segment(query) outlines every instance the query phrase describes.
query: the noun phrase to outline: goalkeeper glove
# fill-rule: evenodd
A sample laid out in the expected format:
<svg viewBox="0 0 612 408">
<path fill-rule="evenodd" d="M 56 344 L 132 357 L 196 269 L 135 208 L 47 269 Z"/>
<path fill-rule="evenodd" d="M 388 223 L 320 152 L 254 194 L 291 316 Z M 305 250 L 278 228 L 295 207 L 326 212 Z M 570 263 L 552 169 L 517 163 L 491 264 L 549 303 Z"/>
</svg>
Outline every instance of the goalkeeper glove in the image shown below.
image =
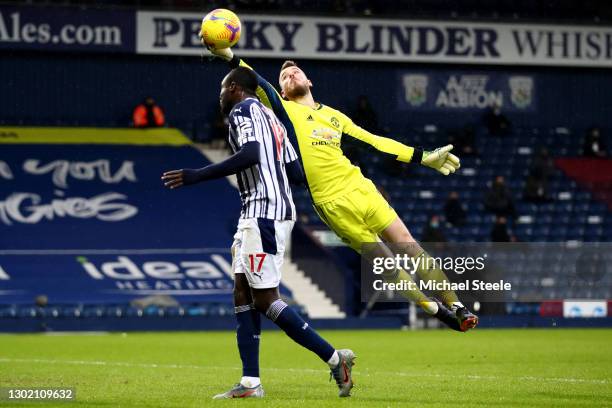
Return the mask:
<svg viewBox="0 0 612 408">
<path fill-rule="evenodd" d="M 208 51 L 212 54 L 213 57 L 216 57 L 224 60 L 228 62 L 232 60 L 234 55 L 231 49 L 229 48 L 216 49 L 210 48 L 207 47 Z"/>
<path fill-rule="evenodd" d="M 213 55 L 226 61 L 230 61 L 233 59 L 234 55 L 231 49 L 229 48 L 224 48 L 220 49 L 209 49 L 209 50 Z"/>
<path fill-rule="evenodd" d="M 421 163 L 423 165 L 434 169 L 446 176 L 456 171 L 460 166 L 460 161 L 458 157 L 450 152 L 454 146 L 449 144 L 443 147 L 435 149 L 434 151 L 424 151 Z"/>
</svg>

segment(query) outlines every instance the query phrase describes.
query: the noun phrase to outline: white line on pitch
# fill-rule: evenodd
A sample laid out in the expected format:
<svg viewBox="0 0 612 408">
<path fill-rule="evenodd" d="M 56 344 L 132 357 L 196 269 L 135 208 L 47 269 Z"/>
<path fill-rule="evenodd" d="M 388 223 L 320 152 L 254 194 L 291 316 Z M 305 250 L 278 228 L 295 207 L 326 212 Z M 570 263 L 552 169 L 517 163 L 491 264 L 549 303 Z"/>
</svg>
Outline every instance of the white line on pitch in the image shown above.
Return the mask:
<svg viewBox="0 0 612 408">
<path fill-rule="evenodd" d="M 532 376 L 508 377 L 482 375 L 448 375 L 432 373 L 422 373 L 375 371 L 367 370 L 363 372 L 354 371 L 357 375 L 366 376 L 380 375 L 391 376 L 418 377 L 451 378 L 453 379 L 462 378 L 473 380 L 487 380 L 496 381 L 501 380 L 536 381 L 566 383 L 582 383 L 607 384 L 611 382 L 609 379 L 595 379 L 540 377 Z M 177 364 L 138 363 L 124 362 L 102 361 L 72 360 L 42 359 L 0 358 L 0 362 L 11 363 L 30 363 L 53 364 L 80 365 L 105 366 L 145 368 L 199 369 L 214 370 L 239 370 L 239 367 L 206 366 L 200 365 Z M 284 371 L 304 373 L 326 373 L 326 370 L 298 368 L 269 368 L 267 367 L 263 370 L 274 371 Z"/>
</svg>

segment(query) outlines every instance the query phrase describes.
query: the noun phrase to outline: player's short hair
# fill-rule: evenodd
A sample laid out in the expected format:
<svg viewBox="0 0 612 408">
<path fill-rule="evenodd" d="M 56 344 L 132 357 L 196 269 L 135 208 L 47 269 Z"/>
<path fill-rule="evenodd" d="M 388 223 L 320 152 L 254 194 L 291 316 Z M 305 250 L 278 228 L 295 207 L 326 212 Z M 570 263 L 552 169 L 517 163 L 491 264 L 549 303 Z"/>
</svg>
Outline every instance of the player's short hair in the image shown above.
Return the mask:
<svg viewBox="0 0 612 408">
<path fill-rule="evenodd" d="M 285 68 L 292 67 L 294 66 L 299 68 L 297 64 L 297 63 L 293 62 L 295 61 L 290 60 L 286 60 L 282 65 L 280 71 L 283 71 Z"/>
<path fill-rule="evenodd" d="M 234 82 L 241 87 L 250 94 L 255 95 L 258 85 L 257 77 L 253 70 L 245 67 L 239 67 L 232 69 L 228 75 L 228 79 L 229 83 Z"/>
</svg>

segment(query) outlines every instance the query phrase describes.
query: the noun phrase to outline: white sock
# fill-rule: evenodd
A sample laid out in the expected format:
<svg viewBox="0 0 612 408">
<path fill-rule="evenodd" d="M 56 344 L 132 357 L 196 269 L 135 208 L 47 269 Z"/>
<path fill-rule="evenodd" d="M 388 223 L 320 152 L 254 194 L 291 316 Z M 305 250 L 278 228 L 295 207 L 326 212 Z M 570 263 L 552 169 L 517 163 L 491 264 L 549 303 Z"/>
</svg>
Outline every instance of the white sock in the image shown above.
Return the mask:
<svg viewBox="0 0 612 408">
<path fill-rule="evenodd" d="M 240 384 L 245 387 L 249 388 L 253 388 L 256 387 L 261 384 L 260 377 L 255 377 L 243 376 L 241 379 Z"/>
<path fill-rule="evenodd" d="M 339 356 L 337 351 L 334 351 L 333 355 L 331 357 L 328 361 L 327 364 L 332 368 L 336 367 L 339 363 Z"/>
<path fill-rule="evenodd" d="M 456 313 L 457 309 L 462 308 L 465 306 L 460 302 L 453 302 L 450 308 L 453 313 Z"/>
<path fill-rule="evenodd" d="M 438 304 L 435 302 L 423 302 L 418 304 L 425 310 L 425 312 L 431 315 L 435 315 L 438 312 L 439 308 Z"/>
</svg>

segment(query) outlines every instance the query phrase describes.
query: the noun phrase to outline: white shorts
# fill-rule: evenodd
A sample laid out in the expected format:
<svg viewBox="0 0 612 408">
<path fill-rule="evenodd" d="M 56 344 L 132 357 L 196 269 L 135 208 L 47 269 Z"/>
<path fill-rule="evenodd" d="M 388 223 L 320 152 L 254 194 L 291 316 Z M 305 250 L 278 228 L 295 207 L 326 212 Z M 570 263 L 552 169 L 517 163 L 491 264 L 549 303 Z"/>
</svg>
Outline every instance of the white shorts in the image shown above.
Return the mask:
<svg viewBox="0 0 612 408">
<path fill-rule="evenodd" d="M 294 225 L 294 221 L 280 221 L 258 218 L 251 218 L 247 219 L 240 219 L 232 246 L 232 253 L 233 257 L 232 270 L 234 274 L 245 273 L 250 287 L 257 289 L 273 288 L 279 286 L 281 278 L 281 272 L 286 244 Z"/>
</svg>

